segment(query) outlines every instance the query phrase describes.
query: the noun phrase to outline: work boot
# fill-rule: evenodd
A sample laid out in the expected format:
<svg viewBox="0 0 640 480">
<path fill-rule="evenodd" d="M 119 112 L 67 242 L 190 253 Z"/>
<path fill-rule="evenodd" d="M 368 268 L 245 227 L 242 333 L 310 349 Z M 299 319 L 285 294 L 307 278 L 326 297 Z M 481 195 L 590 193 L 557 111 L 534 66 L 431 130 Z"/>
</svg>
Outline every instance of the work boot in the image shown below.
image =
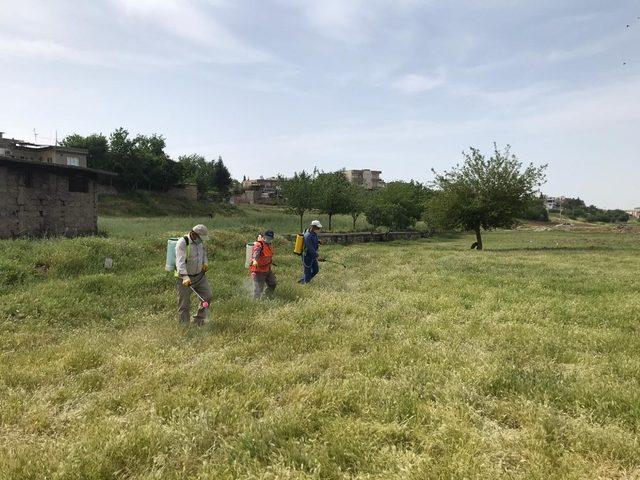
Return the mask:
<svg viewBox="0 0 640 480">
<path fill-rule="evenodd" d="M 200 317 L 195 317 L 194 315 L 193 320 L 194 325 L 199 326 L 203 326 L 205 323 L 205 319 Z"/>
</svg>

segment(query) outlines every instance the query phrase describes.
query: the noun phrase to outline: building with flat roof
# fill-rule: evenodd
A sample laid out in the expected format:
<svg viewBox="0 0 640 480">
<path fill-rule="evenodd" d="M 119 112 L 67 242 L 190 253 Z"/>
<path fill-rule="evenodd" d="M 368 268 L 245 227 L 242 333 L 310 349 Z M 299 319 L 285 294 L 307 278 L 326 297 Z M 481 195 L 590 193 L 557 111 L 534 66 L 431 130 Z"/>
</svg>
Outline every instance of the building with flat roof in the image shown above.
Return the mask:
<svg viewBox="0 0 640 480">
<path fill-rule="evenodd" d="M 14 139 L 4 138 L 2 132 L 0 132 L 0 156 L 22 160 L 69 166 L 83 167 L 87 167 L 87 159 L 88 151 L 85 149 L 46 145 L 41 145 Z"/>
<path fill-rule="evenodd" d="M 384 187 L 385 183 L 380 177 L 381 171 L 372 170 L 368 169 L 358 170 L 351 169 L 353 170 L 344 170 L 344 173 L 348 181 L 353 184 L 359 185 L 370 190 L 382 188 Z"/>
</svg>

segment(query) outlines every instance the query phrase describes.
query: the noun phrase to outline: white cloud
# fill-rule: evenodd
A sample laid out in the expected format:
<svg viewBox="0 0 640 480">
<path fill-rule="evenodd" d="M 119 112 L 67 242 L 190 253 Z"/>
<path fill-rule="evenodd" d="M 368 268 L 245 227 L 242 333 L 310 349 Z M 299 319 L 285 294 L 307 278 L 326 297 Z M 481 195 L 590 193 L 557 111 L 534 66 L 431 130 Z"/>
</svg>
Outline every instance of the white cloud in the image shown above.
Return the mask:
<svg viewBox="0 0 640 480">
<path fill-rule="evenodd" d="M 362 44 L 370 40 L 377 25 L 382 24 L 388 16 L 398 12 L 405 11 L 413 6 L 426 3 L 418 0 L 324 0 L 320 1 L 308 0 L 278 0 L 281 3 L 297 9 L 318 33 L 327 38 L 344 43 L 357 45 Z"/>
<path fill-rule="evenodd" d="M 404 94 L 411 94 L 420 93 L 434 89 L 444 84 L 445 79 L 443 73 L 440 72 L 434 76 L 429 76 L 418 74 L 408 74 L 401 77 L 392 82 L 392 88 Z"/>
<path fill-rule="evenodd" d="M 130 18 L 159 28 L 164 31 L 197 45 L 208 49 L 206 55 L 212 62 L 229 63 L 256 63 L 269 61 L 272 57 L 265 52 L 246 44 L 234 35 L 218 22 L 214 20 L 210 12 L 211 6 L 207 9 L 200 8 L 190 0 L 111 0 L 116 8 Z"/>
</svg>

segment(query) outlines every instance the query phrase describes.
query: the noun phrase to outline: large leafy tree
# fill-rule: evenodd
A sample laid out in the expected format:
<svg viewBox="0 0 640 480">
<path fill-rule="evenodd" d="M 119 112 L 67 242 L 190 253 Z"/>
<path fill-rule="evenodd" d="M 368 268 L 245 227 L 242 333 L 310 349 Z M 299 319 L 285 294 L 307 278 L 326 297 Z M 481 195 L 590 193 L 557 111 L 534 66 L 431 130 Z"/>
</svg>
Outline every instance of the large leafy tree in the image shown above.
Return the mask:
<svg viewBox="0 0 640 480">
<path fill-rule="evenodd" d="M 488 159 L 477 149 L 471 148 L 470 153 L 464 153 L 464 164 L 440 175 L 434 171 L 435 177 L 434 185 L 436 189 L 427 204 L 427 218 L 437 226 L 445 228 L 459 228 L 474 231 L 476 235 L 476 242 L 471 246 L 480 250 L 483 249 L 481 229 L 508 228 L 514 225 L 517 219 L 534 200 L 538 189 L 544 183 L 546 166 L 538 167 L 531 164 L 524 168 L 515 155 L 511 155 L 509 145 L 501 152 L 494 143 L 494 154 Z"/>
<path fill-rule="evenodd" d="M 223 197 L 228 197 L 230 189 L 232 186 L 233 180 L 229 171 L 223 162 L 222 158 L 220 155 L 218 159 L 213 166 L 213 185 L 217 190 Z"/>
<path fill-rule="evenodd" d="M 413 181 L 409 182 L 396 181 L 388 183 L 384 188 L 372 192 L 365 211 L 368 222 L 376 227 L 383 226 L 389 229 L 400 230 L 405 229 L 415 224 L 422 216 L 425 210 L 425 202 L 430 192 L 422 184 Z"/>
<path fill-rule="evenodd" d="M 134 153 L 135 141 L 129 137 L 129 132 L 123 128 L 118 128 L 109 136 L 109 161 L 114 172 L 118 174 L 118 183 L 125 188 L 130 189 L 135 189 L 140 188 L 143 177 L 144 164 L 139 162 Z"/>
<path fill-rule="evenodd" d="M 300 217 L 300 231 L 303 231 L 303 217 L 305 212 L 314 208 L 315 204 L 314 200 L 315 194 L 315 183 L 314 178 L 303 170 L 302 172 L 294 174 L 293 178 L 281 178 L 283 196 L 289 210 Z"/>
<path fill-rule="evenodd" d="M 351 185 L 342 171 L 330 173 L 320 173 L 315 180 L 316 186 L 315 206 L 319 211 L 328 215 L 329 222 L 328 229 L 332 230 L 332 217 L 336 214 L 349 213 L 349 206 L 351 190 Z"/>
</svg>

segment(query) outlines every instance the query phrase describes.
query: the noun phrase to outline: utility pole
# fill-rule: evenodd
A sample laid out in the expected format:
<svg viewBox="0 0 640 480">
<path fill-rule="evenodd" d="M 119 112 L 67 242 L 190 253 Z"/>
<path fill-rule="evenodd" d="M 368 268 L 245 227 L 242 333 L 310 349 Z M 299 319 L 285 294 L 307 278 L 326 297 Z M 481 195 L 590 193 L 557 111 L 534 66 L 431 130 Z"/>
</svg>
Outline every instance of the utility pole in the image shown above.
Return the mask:
<svg viewBox="0 0 640 480">
<path fill-rule="evenodd" d="M 37 145 L 37 137 L 38 135 L 35 128 L 33 129 L 34 137 L 34 141 Z"/>
</svg>

